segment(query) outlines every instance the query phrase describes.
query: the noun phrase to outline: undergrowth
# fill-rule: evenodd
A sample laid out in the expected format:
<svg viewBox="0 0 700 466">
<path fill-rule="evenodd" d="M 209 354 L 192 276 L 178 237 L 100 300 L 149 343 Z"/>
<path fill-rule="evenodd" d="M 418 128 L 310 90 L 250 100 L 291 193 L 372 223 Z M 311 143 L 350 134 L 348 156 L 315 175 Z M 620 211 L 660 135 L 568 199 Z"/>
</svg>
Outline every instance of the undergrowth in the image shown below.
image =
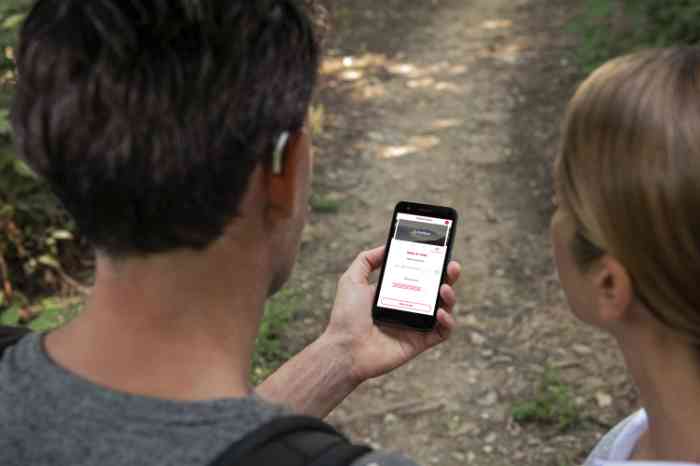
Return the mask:
<svg viewBox="0 0 700 466">
<path fill-rule="evenodd" d="M 43 301 L 48 296 L 53 296 L 53 304 L 46 309 L 55 309 L 62 296 L 72 295 L 81 286 L 68 275 L 79 264 L 84 246 L 75 231 L 74 224 L 44 183 L 38 179 L 24 163 L 16 158 L 9 121 L 9 111 L 15 84 L 14 50 L 18 28 L 23 20 L 32 2 L 28 0 L 1 0 L 0 6 L 0 313 L 12 316 L 17 309 L 21 310 L 19 323 L 27 323 L 42 313 L 44 308 Z M 3 315 L 5 321 L 14 319 Z M 65 307 L 72 308 L 68 302 Z"/>
<path fill-rule="evenodd" d="M 264 316 L 256 342 L 256 349 L 253 359 L 253 382 L 256 384 L 263 380 L 282 364 L 290 355 L 282 345 L 281 337 L 294 313 L 298 308 L 300 301 L 300 294 L 294 289 L 284 289 L 267 301 Z"/>
<path fill-rule="evenodd" d="M 700 43 L 700 3 L 695 0 L 585 0 L 584 12 L 572 23 L 573 29 L 580 35 L 581 39 L 578 55 L 584 71 L 589 72 L 612 57 L 644 48 L 661 47 L 684 44 L 693 45 Z"/>
<path fill-rule="evenodd" d="M 554 426 L 563 431 L 577 426 L 581 421 L 579 410 L 575 403 L 572 388 L 561 380 L 557 371 L 547 368 L 543 374 L 540 382 L 532 398 L 515 403 L 511 412 L 513 419 L 520 424 L 535 423 Z"/>
</svg>

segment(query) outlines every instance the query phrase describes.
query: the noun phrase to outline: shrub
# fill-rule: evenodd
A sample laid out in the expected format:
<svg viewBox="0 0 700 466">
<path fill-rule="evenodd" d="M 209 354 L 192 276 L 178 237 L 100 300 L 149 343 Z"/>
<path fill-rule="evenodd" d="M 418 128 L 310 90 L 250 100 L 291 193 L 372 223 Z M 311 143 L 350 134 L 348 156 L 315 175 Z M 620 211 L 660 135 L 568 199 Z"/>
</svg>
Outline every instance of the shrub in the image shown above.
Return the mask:
<svg viewBox="0 0 700 466">
<path fill-rule="evenodd" d="M 14 52 L 17 30 L 24 18 L 32 2 L 28 0 L 1 0 L 0 5 L 0 313 L 14 309 L 18 306 L 29 307 L 33 298 L 63 289 L 67 278 L 63 264 L 69 244 L 76 246 L 73 223 L 44 183 L 37 179 L 25 164 L 16 158 L 9 123 L 9 107 L 14 90 L 15 79 Z"/>
<path fill-rule="evenodd" d="M 700 43 L 700 3 L 695 0 L 678 0 L 671 2 L 664 0 L 586 0 L 584 11 L 576 20 L 572 27 L 582 36 L 582 42 L 578 54 L 585 71 L 589 72 L 611 57 L 643 48 L 654 47 L 661 47 L 680 44 L 694 45 Z"/>
<path fill-rule="evenodd" d="M 546 425 L 553 425 L 563 431 L 576 426 L 581 420 L 579 411 L 575 403 L 572 388 L 560 380 L 559 373 L 547 367 L 535 395 L 530 399 L 517 402 L 513 405 L 511 413 L 514 420 L 519 423 L 538 423 Z"/>
<path fill-rule="evenodd" d="M 626 0 L 627 5 L 633 13 L 642 19 L 643 23 L 639 31 L 640 37 L 640 42 L 644 45 L 663 46 L 680 43 L 689 44 L 696 44 L 700 42 L 700 3 L 695 0 L 676 0 L 672 2 L 665 0 Z"/>
</svg>

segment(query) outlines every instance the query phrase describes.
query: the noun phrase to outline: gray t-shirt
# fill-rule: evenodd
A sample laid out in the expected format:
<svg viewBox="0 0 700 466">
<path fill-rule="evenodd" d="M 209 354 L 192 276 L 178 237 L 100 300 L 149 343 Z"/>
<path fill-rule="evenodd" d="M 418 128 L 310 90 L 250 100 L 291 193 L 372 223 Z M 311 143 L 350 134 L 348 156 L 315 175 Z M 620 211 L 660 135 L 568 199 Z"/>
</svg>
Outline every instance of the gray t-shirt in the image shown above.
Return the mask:
<svg viewBox="0 0 700 466">
<path fill-rule="evenodd" d="M 257 397 L 196 402 L 178 402 L 138 396 L 113 391 L 96 385 L 67 371 L 52 361 L 44 349 L 42 335 L 32 334 L 7 351 L 0 362 L 0 466 L 160 466 L 206 466 L 233 442 L 270 419 L 287 413 L 284 409 L 265 402 Z M 413 462 L 398 455 L 376 452 L 357 460 L 355 465 L 416 466 Z"/>
</svg>

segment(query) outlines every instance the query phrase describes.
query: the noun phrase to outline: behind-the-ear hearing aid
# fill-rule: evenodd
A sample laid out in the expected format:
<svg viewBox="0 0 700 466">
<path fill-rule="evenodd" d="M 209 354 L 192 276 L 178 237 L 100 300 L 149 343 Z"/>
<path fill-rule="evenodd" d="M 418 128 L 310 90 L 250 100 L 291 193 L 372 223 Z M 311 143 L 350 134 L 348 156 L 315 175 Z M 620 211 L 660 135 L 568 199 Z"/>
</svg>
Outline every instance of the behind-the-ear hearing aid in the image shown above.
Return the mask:
<svg viewBox="0 0 700 466">
<path fill-rule="evenodd" d="M 283 159 L 284 153 L 287 143 L 289 139 L 289 132 L 284 131 L 279 137 L 273 154 L 272 163 L 272 173 L 275 175 L 281 175 L 283 171 Z"/>
</svg>

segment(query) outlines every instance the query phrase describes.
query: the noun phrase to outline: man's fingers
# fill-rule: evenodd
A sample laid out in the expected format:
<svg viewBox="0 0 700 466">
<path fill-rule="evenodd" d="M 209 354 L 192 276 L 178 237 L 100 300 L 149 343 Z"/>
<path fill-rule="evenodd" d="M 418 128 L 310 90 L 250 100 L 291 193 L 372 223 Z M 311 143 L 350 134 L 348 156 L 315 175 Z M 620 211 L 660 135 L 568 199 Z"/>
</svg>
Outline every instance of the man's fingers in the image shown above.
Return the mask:
<svg viewBox="0 0 700 466">
<path fill-rule="evenodd" d="M 444 309 L 449 313 L 451 313 L 454 306 L 456 302 L 456 295 L 453 288 L 449 285 L 443 284 L 440 289 L 440 296 Z"/>
<path fill-rule="evenodd" d="M 385 247 L 381 246 L 367 251 L 364 251 L 358 255 L 349 268 L 347 273 L 351 280 L 357 283 L 366 283 L 371 272 L 381 267 L 384 259 L 384 253 Z"/>
<path fill-rule="evenodd" d="M 454 285 L 458 280 L 460 276 L 461 272 L 461 266 L 457 261 L 452 261 L 448 264 L 447 273 L 447 277 L 446 282 L 450 285 Z"/>
<path fill-rule="evenodd" d="M 457 325 L 456 320 L 454 316 L 443 309 L 440 309 L 438 313 L 438 322 L 441 328 L 445 330 L 449 333 L 451 333 Z"/>
<path fill-rule="evenodd" d="M 456 321 L 454 317 L 444 309 L 438 309 L 437 318 L 437 322 L 435 330 L 432 332 L 429 344 L 430 347 L 447 340 L 456 326 Z"/>
</svg>

